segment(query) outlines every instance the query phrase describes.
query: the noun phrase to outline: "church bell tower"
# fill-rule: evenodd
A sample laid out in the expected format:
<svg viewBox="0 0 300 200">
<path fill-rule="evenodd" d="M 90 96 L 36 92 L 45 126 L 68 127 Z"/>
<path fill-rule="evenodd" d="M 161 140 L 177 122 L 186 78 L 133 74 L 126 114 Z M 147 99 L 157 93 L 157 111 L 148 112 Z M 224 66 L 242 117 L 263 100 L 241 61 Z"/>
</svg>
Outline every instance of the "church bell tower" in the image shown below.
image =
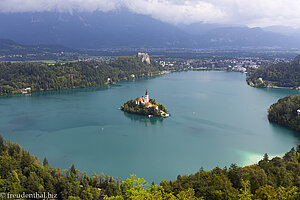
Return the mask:
<svg viewBox="0 0 300 200">
<path fill-rule="evenodd" d="M 149 96 L 146 88 L 145 99 L 146 100 L 144 101 L 149 102 Z"/>
</svg>

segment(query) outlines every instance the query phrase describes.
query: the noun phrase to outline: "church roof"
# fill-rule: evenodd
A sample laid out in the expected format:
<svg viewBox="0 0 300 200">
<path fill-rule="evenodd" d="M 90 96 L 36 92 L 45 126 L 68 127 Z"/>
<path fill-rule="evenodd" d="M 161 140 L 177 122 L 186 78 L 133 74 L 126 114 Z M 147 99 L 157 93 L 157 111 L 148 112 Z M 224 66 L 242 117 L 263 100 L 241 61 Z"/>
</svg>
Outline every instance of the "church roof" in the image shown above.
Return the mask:
<svg viewBox="0 0 300 200">
<path fill-rule="evenodd" d="M 145 105 L 153 105 L 149 102 L 146 102 Z"/>
<path fill-rule="evenodd" d="M 146 98 L 142 97 L 137 100 L 139 101 L 145 101 L 145 99 Z"/>
</svg>

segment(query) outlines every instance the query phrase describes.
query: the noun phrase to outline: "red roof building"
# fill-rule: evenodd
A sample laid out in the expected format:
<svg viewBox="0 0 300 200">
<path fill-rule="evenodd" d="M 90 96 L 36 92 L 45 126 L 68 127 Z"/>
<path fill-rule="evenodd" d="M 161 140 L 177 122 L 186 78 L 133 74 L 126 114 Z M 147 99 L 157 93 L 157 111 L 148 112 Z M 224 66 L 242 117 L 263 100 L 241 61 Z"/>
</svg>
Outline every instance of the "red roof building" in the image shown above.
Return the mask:
<svg viewBox="0 0 300 200">
<path fill-rule="evenodd" d="M 142 102 L 146 101 L 145 100 L 145 99 L 146 98 L 142 97 L 137 101 Z"/>
</svg>

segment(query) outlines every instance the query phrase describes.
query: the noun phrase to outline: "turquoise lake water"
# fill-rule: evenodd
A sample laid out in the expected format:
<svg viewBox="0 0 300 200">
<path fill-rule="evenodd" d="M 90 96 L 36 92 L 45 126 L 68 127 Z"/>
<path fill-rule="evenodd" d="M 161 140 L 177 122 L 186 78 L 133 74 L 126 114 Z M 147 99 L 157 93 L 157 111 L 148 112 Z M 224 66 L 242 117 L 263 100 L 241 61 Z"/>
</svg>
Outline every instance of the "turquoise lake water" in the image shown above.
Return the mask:
<svg viewBox="0 0 300 200">
<path fill-rule="evenodd" d="M 0 134 L 4 137 L 18 143 L 42 160 L 46 156 L 53 167 L 64 169 L 68 168 L 74 163 L 76 168 L 86 172 L 90 175 L 103 172 L 112 176 L 125 178 L 134 173 L 150 182 L 158 183 L 162 179 L 175 179 L 178 175 L 195 173 L 203 166 L 205 170 L 209 170 L 217 166 L 221 167 L 228 166 L 232 163 L 243 165 L 251 164 L 261 159 L 264 153 L 271 155 L 281 155 L 300 142 L 300 135 L 292 131 L 270 123 L 267 119 L 267 110 L 269 106 L 280 98 L 290 94 L 296 94 L 300 92 L 295 90 L 271 89 L 261 89 L 249 87 L 246 83 L 244 74 L 232 72 L 216 71 L 191 71 L 187 72 L 178 72 L 150 78 L 121 82 L 117 85 L 88 89 L 82 89 L 56 92 L 36 93 L 25 96 L 12 96 L 0 97 Z M 166 106 L 172 116 L 168 118 L 151 118 L 123 113 L 118 108 L 126 101 L 144 95 L 147 88 L 151 97 Z"/>
</svg>

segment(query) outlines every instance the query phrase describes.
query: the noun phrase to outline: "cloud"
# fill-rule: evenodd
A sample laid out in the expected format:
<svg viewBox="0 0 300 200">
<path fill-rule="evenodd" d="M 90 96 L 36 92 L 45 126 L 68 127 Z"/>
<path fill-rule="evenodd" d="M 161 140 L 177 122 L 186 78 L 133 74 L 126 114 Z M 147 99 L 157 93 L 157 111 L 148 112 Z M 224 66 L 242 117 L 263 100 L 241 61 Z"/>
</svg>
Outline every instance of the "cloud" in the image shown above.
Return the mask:
<svg viewBox="0 0 300 200">
<path fill-rule="evenodd" d="M 174 24 L 178 24 L 182 23 L 187 24 L 198 22 L 211 23 L 236 24 L 252 26 L 286 25 L 289 26 L 300 27 L 300 7 L 299 0 L 226 0 L 0 0 L 0 12 L 4 13 L 11 12 L 34 12 L 53 11 L 60 12 L 89 11 L 91 12 L 99 10 L 105 12 L 123 8 L 124 7 L 135 13 L 149 15 L 162 21 Z"/>
<path fill-rule="evenodd" d="M 218 5 L 218 8 L 222 10 L 229 15 L 222 21 L 226 23 L 244 24 L 252 27 L 257 26 L 283 25 L 288 26 L 300 27 L 300 7 L 299 0 L 244 0 L 204 0 L 214 5 Z"/>
<path fill-rule="evenodd" d="M 8 13 L 11 12 L 41 12 L 46 11 L 69 12 L 73 12 L 74 10 L 79 11 L 97 11 L 95 10 L 108 11 L 117 9 L 119 4 L 120 4 L 121 0 L 0 0 L 0 12 Z"/>
<path fill-rule="evenodd" d="M 218 8 L 209 2 L 201 1 L 180 1 L 181 3 L 175 1 L 159 0 L 130 0 L 124 2 L 125 6 L 133 12 L 150 15 L 155 18 L 163 21 L 175 24 L 182 23 L 188 24 L 196 22 L 200 22 L 212 23 L 221 19 L 227 15 Z"/>
</svg>

